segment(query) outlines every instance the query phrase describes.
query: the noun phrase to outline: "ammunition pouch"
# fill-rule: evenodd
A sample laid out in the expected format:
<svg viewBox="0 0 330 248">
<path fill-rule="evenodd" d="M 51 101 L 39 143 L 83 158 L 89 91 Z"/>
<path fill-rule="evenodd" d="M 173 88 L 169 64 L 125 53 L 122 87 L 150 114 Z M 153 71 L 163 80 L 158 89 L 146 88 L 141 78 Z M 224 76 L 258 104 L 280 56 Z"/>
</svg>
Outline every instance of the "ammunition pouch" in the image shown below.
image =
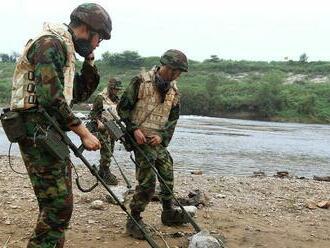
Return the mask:
<svg viewBox="0 0 330 248">
<path fill-rule="evenodd" d="M 39 130 L 35 137 L 35 144 L 39 147 L 41 147 L 47 151 L 55 158 L 59 160 L 64 160 L 69 157 L 70 152 L 68 147 L 63 141 L 61 136 L 55 130 L 51 128 L 47 128 L 46 130 L 39 128 Z"/>
<path fill-rule="evenodd" d="M 26 136 L 26 130 L 25 128 L 23 119 L 22 114 L 16 111 L 12 111 L 8 108 L 4 109 L 0 116 L 2 126 L 6 135 L 10 142 L 15 143 L 19 142 L 19 141 L 24 139 Z"/>
</svg>

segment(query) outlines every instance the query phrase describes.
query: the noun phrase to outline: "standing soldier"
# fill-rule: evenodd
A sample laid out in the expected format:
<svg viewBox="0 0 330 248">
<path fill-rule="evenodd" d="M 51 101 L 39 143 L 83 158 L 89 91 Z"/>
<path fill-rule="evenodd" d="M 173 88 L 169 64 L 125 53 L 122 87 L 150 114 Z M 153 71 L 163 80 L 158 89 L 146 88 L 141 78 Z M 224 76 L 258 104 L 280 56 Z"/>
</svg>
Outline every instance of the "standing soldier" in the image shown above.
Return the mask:
<svg viewBox="0 0 330 248">
<path fill-rule="evenodd" d="M 188 62 L 186 56 L 181 52 L 177 50 L 167 50 L 160 59 L 161 66 L 156 66 L 149 71 L 141 73 L 139 76 L 133 78 L 130 84 L 124 93 L 118 105 L 118 112 L 120 116 L 125 123 L 128 131 L 132 133 L 136 141 L 145 154 L 153 164 L 170 189 L 173 190 L 174 181 L 173 172 L 173 161 L 171 156 L 166 147 L 167 147 L 173 135 L 179 115 L 180 106 L 178 89 L 175 80 L 180 76 L 181 72 L 188 72 Z M 142 220 L 141 214 L 151 199 L 155 191 L 156 180 L 156 176 L 148 163 L 141 154 L 134 150 L 136 160 L 139 166 L 136 169 L 136 178 L 138 182 L 130 207 L 132 215 L 141 225 L 145 225 Z M 189 222 L 183 213 L 177 209 L 173 208 L 172 201 L 172 195 L 160 181 L 161 190 L 160 194 L 163 210 L 161 216 L 162 223 L 165 225 L 178 225 Z M 142 233 L 129 218 L 126 227 L 127 233 L 138 239 L 144 239 Z"/>
<path fill-rule="evenodd" d="M 79 5 L 70 15 L 70 25 L 45 23 L 42 32 L 26 44 L 22 55 L 17 63 L 13 78 L 11 105 L 11 110 L 19 114 L 22 120 L 21 124 L 26 133 L 24 138 L 19 140 L 19 147 L 35 193 L 38 201 L 39 211 L 37 223 L 33 234 L 28 243 L 28 248 L 37 247 L 64 247 L 64 231 L 68 226 L 71 217 L 73 206 L 71 171 L 71 165 L 68 147 L 64 145 L 63 149 L 67 155 L 62 157 L 54 155 L 49 147 L 39 145 L 36 141 L 40 134 L 49 131 L 50 124 L 38 110 L 42 106 L 52 117 L 56 119 L 63 130 L 67 131 L 71 130 L 79 136 L 87 150 L 96 150 L 100 148 L 100 142 L 82 123 L 80 119 L 74 116 L 69 104 L 87 100 L 97 87 L 99 82 L 99 77 L 96 67 L 85 58 L 94 56 L 93 51 L 103 39 L 110 40 L 112 25 L 110 17 L 106 10 L 98 4 L 88 3 Z M 75 74 L 75 51 L 85 59 L 80 74 Z"/>
<path fill-rule="evenodd" d="M 99 132 L 101 144 L 100 155 L 100 161 L 99 174 L 107 184 L 112 185 L 117 185 L 118 181 L 116 177 L 110 170 L 111 157 L 113 154 L 115 142 L 104 128 L 102 122 L 112 118 L 111 114 L 106 110 L 109 109 L 114 113 L 117 112 L 116 108 L 119 101 L 118 93 L 122 88 L 122 84 L 120 80 L 114 78 L 110 78 L 107 86 L 95 99 L 91 113 L 91 118 L 96 120 Z"/>
</svg>

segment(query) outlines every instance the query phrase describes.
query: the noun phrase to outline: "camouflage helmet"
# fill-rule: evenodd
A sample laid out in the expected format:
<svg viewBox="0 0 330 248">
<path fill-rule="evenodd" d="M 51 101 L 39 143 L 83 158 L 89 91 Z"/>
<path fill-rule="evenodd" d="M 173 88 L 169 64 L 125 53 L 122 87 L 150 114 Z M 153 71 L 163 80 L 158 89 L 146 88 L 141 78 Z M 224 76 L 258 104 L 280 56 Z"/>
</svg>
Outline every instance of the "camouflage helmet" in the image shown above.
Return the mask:
<svg viewBox="0 0 330 248">
<path fill-rule="evenodd" d="M 101 6 L 95 3 L 85 3 L 80 5 L 74 9 L 70 16 L 71 21 L 76 20 L 77 20 L 89 26 L 92 30 L 96 32 L 104 39 L 109 40 L 111 36 L 112 24 L 110 17 L 106 10 Z"/>
<path fill-rule="evenodd" d="M 121 81 L 115 78 L 110 78 L 108 84 L 108 88 L 111 89 L 116 89 L 121 90 L 123 88 L 122 83 Z"/>
<path fill-rule="evenodd" d="M 188 70 L 188 62 L 187 58 L 185 54 L 178 50 L 172 49 L 171 49 L 167 51 L 161 56 L 160 61 L 162 65 L 167 65 L 171 67 L 171 68 L 178 69 L 182 71 L 187 72 Z"/>
</svg>

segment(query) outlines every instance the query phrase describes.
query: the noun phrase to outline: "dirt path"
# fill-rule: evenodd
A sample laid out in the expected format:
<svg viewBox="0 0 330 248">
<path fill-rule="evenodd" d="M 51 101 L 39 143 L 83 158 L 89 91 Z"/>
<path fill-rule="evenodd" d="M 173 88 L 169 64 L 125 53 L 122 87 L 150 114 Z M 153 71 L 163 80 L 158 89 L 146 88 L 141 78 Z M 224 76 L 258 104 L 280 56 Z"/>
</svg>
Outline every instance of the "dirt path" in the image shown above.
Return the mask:
<svg viewBox="0 0 330 248">
<path fill-rule="evenodd" d="M 326 248 L 330 247 L 330 210 L 318 208 L 311 210 L 306 207 L 307 203 L 313 201 L 330 200 L 330 183 L 310 180 L 292 179 L 282 179 L 270 177 L 259 178 L 247 177 L 229 177 L 177 174 L 175 187 L 177 196 L 187 196 L 190 190 L 199 188 L 204 191 L 209 199 L 209 206 L 198 210 L 196 219 L 200 226 L 214 233 L 223 236 L 228 247 L 279 247 Z M 91 202 L 98 199 L 106 201 L 104 190 L 100 187 L 90 193 L 82 193 L 74 186 L 74 200 L 75 204 L 73 217 L 67 235 L 66 247 L 92 248 L 119 247 L 133 247 L 138 248 L 149 247 L 146 242 L 133 239 L 125 234 L 126 216 L 118 206 L 106 203 L 104 210 L 95 210 L 90 208 Z M 0 156 L 0 191 L 1 195 L 0 204 L 0 248 L 9 238 L 8 247 L 25 247 L 30 234 L 34 227 L 37 215 L 37 204 L 28 177 L 15 174 L 9 169 L 6 156 Z M 160 219 L 161 208 L 159 202 L 152 202 L 145 212 L 144 217 L 147 223 L 157 230 L 156 240 L 162 248 L 166 246 L 162 238 L 166 240 L 168 247 L 188 247 L 188 238 L 193 232 L 191 226 L 176 228 L 162 226 Z M 85 169 L 78 168 L 78 172 L 86 178 L 85 184 L 92 183 L 93 179 Z M 13 163 L 17 170 L 24 171 L 23 162 L 18 158 L 14 158 Z M 174 238 L 170 235 L 182 231 L 186 236 L 178 238 Z M 133 179 L 133 171 L 128 172 Z"/>
</svg>

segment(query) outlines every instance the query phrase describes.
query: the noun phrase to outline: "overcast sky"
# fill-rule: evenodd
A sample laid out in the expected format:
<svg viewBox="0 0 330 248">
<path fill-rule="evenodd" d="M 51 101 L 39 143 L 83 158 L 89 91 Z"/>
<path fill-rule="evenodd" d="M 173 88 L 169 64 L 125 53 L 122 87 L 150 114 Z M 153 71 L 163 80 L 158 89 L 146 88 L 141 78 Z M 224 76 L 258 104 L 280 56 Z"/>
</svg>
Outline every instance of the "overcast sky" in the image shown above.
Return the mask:
<svg viewBox="0 0 330 248">
<path fill-rule="evenodd" d="M 96 2 L 102 5 L 109 13 L 113 22 L 112 40 L 108 41 L 103 41 L 96 51 L 97 58 L 106 51 L 115 52 L 121 52 L 125 50 L 133 50 L 144 56 L 159 56 L 167 49 L 176 48 L 185 52 L 190 59 L 201 60 L 208 58 L 212 54 L 217 54 L 220 58 L 238 60 L 283 60 L 287 57 L 296 61 L 304 51 L 311 60 L 330 60 L 330 2 L 323 0 L 226 0 L 168 0 L 164 1 L 138 0 L 101 0 Z M 21 53 L 24 44 L 41 30 L 43 21 L 53 22 L 68 23 L 71 11 L 80 3 L 87 2 L 76 0 L 45 0 L 41 1 L 33 0 L 6 0 L 1 2 L 0 9 L 0 25 L 1 29 L 0 46 L 0 52 L 10 53 L 14 51 Z"/>
</svg>

